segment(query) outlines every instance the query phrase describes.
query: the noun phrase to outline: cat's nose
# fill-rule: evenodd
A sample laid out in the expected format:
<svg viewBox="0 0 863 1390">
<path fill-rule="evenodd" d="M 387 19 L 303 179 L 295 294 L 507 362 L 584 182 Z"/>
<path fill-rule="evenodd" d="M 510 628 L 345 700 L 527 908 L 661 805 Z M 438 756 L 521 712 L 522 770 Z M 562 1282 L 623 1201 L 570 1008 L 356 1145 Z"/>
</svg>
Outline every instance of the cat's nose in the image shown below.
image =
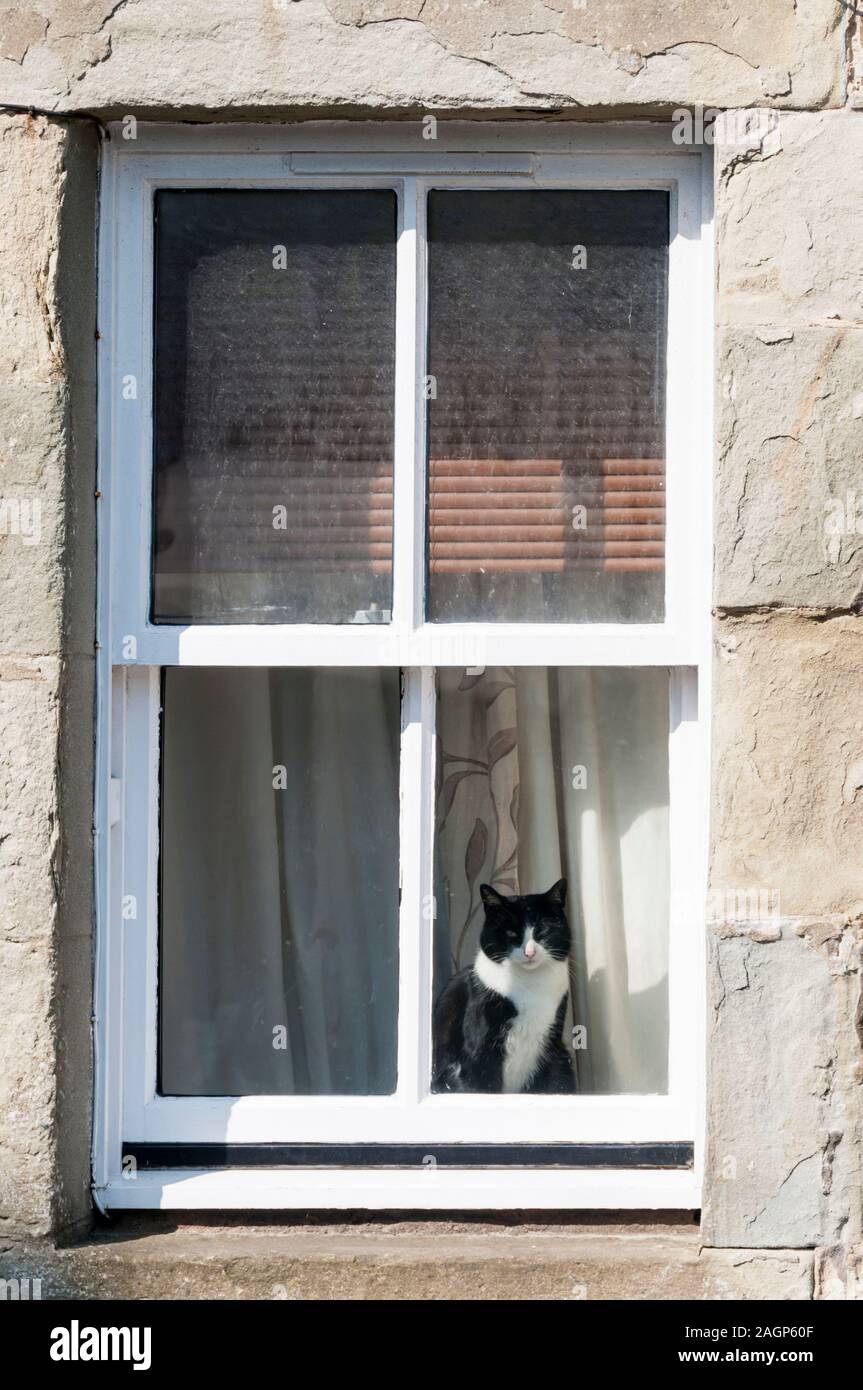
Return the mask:
<svg viewBox="0 0 863 1390">
<path fill-rule="evenodd" d="M 531 959 L 535 957 L 536 953 L 536 944 L 532 941 L 527 941 L 524 946 L 524 954 L 527 959 Z"/>
</svg>

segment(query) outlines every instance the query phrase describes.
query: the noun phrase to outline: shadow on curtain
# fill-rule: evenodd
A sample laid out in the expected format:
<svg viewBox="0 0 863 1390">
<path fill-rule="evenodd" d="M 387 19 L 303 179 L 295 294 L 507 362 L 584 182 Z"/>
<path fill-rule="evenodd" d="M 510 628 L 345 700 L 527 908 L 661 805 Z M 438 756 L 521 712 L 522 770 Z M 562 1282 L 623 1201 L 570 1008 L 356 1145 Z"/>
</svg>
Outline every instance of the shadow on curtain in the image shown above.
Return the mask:
<svg viewBox="0 0 863 1390">
<path fill-rule="evenodd" d="M 573 936 L 570 1007 L 564 1039 L 572 1040 L 574 1024 L 583 1029 L 573 1053 L 580 1093 L 664 1093 L 667 1089 L 669 858 L 668 835 L 668 672 L 654 669 L 494 668 L 474 675 L 451 669 L 439 671 L 436 872 L 437 922 L 434 992 L 439 993 L 452 973 L 474 959 L 483 918 L 478 886 L 484 881 L 509 894 L 542 892 L 563 875 L 569 880 L 568 910 Z"/>
<path fill-rule="evenodd" d="M 399 671 L 395 670 L 220 669 L 169 668 L 164 699 L 160 962 L 161 1091 L 181 1095 L 297 1094 L 387 1094 L 395 1090 L 397 1019 Z"/>
</svg>

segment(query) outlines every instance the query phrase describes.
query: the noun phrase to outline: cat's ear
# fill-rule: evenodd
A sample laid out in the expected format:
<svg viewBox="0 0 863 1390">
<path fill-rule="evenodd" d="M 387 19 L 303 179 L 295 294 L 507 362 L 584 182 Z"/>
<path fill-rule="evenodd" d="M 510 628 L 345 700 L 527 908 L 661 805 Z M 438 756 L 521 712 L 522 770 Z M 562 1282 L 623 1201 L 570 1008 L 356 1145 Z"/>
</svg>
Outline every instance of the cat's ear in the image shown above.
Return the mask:
<svg viewBox="0 0 863 1390">
<path fill-rule="evenodd" d="M 565 878 L 561 878 L 549 889 L 545 895 L 548 900 L 555 906 L 564 909 L 566 899 L 567 883 Z"/>
<path fill-rule="evenodd" d="M 494 908 L 506 907 L 506 900 L 495 890 L 489 884 L 480 884 L 480 894 L 482 902 L 486 910 Z"/>
</svg>

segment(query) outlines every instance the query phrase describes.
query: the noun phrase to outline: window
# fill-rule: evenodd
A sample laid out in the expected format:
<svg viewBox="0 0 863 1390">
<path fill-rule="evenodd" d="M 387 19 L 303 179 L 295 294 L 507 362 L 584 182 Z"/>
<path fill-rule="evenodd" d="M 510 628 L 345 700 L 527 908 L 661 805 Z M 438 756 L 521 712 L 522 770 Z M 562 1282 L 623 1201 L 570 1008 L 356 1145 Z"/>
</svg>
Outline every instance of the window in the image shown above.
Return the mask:
<svg viewBox="0 0 863 1390">
<path fill-rule="evenodd" d="M 665 359 L 669 218 L 667 191 L 507 190 L 430 191 L 428 200 L 429 364 L 434 390 L 429 409 L 429 616 L 438 621 L 501 622 L 658 622 L 663 616 Z"/>
<path fill-rule="evenodd" d="M 161 129 L 112 142 L 104 168 L 101 307 L 100 720 L 96 815 L 99 894 L 95 1188 L 105 1206 L 698 1206 L 700 1152 L 701 959 L 708 663 L 709 207 L 702 157 L 677 150 L 665 132 L 455 124 L 432 143 L 405 128 Z M 465 1035 L 459 983 L 489 931 L 539 945 L 555 963 L 556 1071 L 459 1072 L 446 1048 Z"/>
</svg>

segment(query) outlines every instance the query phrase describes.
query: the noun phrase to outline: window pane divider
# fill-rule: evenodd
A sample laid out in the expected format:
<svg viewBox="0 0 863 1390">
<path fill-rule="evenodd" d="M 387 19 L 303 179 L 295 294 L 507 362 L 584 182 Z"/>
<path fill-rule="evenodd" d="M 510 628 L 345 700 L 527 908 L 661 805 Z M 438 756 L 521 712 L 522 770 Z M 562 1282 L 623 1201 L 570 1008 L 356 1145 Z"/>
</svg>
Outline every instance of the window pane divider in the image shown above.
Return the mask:
<svg viewBox="0 0 863 1390">
<path fill-rule="evenodd" d="M 432 984 L 432 934 L 434 927 L 434 905 L 432 884 L 434 769 L 434 676 L 432 670 L 411 668 L 404 673 L 400 767 L 400 867 L 398 1059 L 398 1097 L 408 1105 L 417 1105 L 427 1091 L 431 1056 L 430 1025 L 430 1004 Z"/>
<path fill-rule="evenodd" d="M 393 622 L 395 626 L 413 625 L 419 621 L 423 605 L 422 576 L 416 561 L 418 546 L 421 554 L 424 534 L 422 429 L 416 405 L 423 349 L 418 325 L 421 318 L 420 298 L 424 293 L 419 274 L 419 249 L 422 232 L 419 216 L 417 179 L 408 177 L 401 183 L 396 261 L 396 319 L 393 486 Z"/>
<path fill-rule="evenodd" d="M 120 645 L 113 660 L 117 666 L 211 665 L 322 666 L 471 666 L 484 664 L 601 666 L 606 665 L 697 665 L 704 656 L 700 633 L 666 627 L 595 627 L 591 625 L 425 624 L 418 626 L 394 623 L 334 627 L 263 625 L 259 627 L 198 625 L 189 627 L 147 626 L 137 638 L 134 659 Z"/>
</svg>

